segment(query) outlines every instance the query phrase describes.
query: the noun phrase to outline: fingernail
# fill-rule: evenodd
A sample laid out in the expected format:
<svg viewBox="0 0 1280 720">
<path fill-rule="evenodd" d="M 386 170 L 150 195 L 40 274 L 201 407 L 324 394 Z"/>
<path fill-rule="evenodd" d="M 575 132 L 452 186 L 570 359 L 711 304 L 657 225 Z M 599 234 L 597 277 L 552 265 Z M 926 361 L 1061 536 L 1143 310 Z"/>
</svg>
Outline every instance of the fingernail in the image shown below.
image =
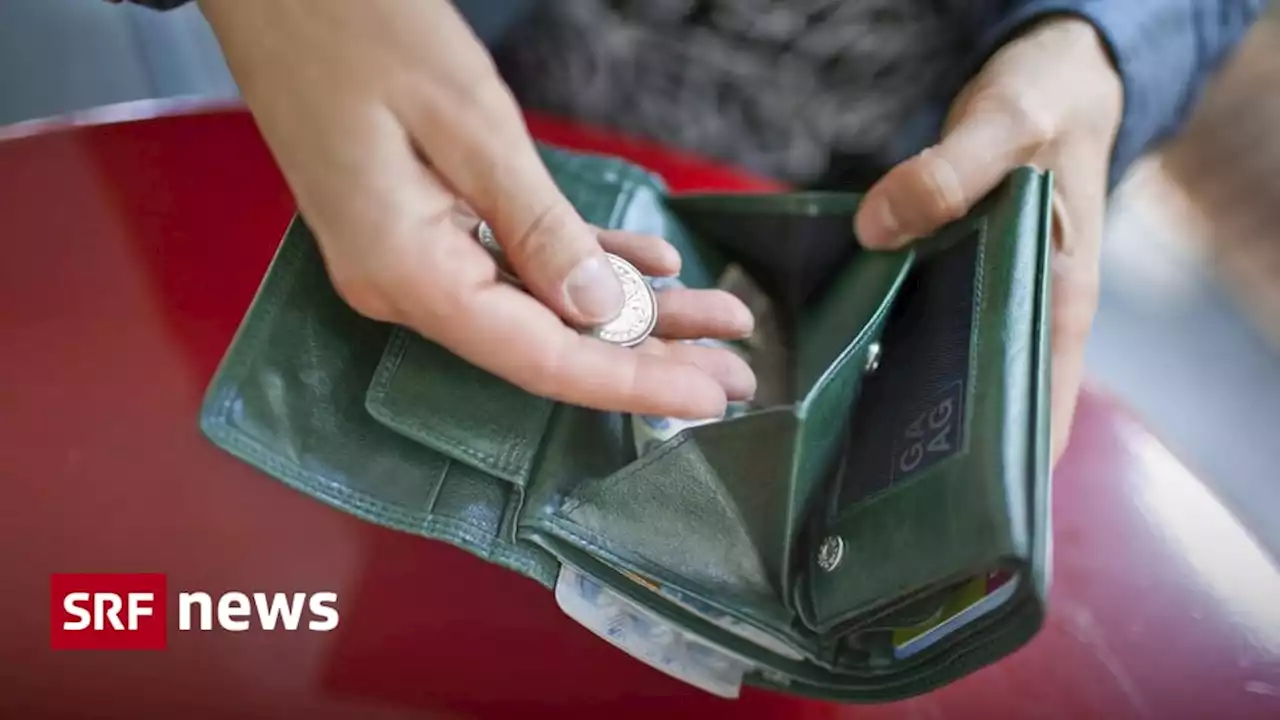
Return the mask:
<svg viewBox="0 0 1280 720">
<path fill-rule="evenodd" d="M 890 248 L 898 245 L 902 235 L 901 227 L 889 203 L 882 201 L 864 209 L 858 216 L 856 231 L 863 245 L 869 248 Z"/>
<path fill-rule="evenodd" d="M 598 324 L 608 322 L 616 318 L 621 311 L 624 300 L 623 290 L 620 282 L 603 253 L 584 259 L 574 268 L 566 279 L 564 287 L 569 302 L 573 309 L 586 321 Z"/>
</svg>

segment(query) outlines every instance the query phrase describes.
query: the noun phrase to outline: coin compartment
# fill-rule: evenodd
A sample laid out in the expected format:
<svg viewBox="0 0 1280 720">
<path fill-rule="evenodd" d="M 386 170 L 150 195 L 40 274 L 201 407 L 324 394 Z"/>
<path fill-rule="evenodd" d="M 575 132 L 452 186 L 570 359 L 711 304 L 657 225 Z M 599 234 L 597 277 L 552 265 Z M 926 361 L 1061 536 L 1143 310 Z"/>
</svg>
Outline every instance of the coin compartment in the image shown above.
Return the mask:
<svg viewBox="0 0 1280 720">
<path fill-rule="evenodd" d="M 802 561 L 798 551 L 814 501 L 827 481 L 848 420 L 895 297 L 911 265 L 912 253 L 871 253 L 857 250 L 851 231 L 854 206 L 844 197 L 766 197 L 759 204 L 775 212 L 741 212 L 749 204 L 732 197 L 733 212 L 720 211 L 713 198 L 690 198 L 687 206 L 672 201 L 673 215 L 696 242 L 715 243 L 696 229 L 720 216 L 719 238 L 733 238 L 737 245 L 716 244 L 714 249 L 730 261 L 754 269 L 759 283 L 786 312 L 791 388 L 785 401 L 721 422 L 689 428 L 637 459 L 623 419 L 616 415 L 565 406 L 556 407 L 517 524 L 517 537 L 541 544 L 560 558 L 587 565 L 597 578 L 609 570 L 674 588 L 747 623 L 805 644 L 795 611 L 792 591 Z M 763 275 L 768 249 L 781 258 L 822 248 L 838 263 L 781 262 Z M 809 200 L 846 203 L 840 208 L 813 212 Z"/>
</svg>

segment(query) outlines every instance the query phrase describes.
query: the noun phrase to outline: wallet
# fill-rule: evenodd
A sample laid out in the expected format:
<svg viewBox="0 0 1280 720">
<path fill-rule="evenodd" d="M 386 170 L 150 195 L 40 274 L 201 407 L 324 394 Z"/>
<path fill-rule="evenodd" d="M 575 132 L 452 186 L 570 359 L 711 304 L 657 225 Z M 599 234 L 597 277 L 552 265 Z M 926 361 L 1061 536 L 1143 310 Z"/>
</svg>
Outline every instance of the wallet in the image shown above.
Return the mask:
<svg viewBox="0 0 1280 720">
<path fill-rule="evenodd" d="M 541 146 L 542 157 L 556 182 L 586 222 L 662 236 L 683 255 L 679 281 L 690 288 L 715 287 L 729 267 L 741 269 L 771 303 L 784 353 L 783 386 L 770 400 L 725 419 L 684 428 L 641 452 L 631 431 L 638 418 L 565 404 L 526 393 L 405 328 L 364 318 L 336 294 L 305 218 L 294 218 L 205 396 L 199 424 L 212 443 L 303 493 L 374 524 L 452 544 L 555 591 L 561 606 L 607 639 L 653 665 L 684 658 L 662 670 L 729 697 L 742 684 L 841 702 L 883 702 L 926 693 L 1006 657 L 1028 642 L 1042 625 L 1050 576 L 1049 325 L 1052 176 L 1032 167 L 1017 168 L 964 218 L 898 252 L 861 250 L 852 227 L 860 195 L 835 192 L 673 194 L 660 177 L 622 159 Z M 652 642 L 656 633 L 681 646 L 660 658 L 627 642 Z"/>
</svg>

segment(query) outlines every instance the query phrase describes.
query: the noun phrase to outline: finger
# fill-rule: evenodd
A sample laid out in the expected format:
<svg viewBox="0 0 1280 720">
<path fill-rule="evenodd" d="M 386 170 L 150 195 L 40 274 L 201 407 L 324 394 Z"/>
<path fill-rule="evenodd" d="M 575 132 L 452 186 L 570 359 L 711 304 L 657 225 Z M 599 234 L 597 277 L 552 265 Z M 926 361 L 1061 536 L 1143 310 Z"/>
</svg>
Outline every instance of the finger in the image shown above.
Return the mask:
<svg viewBox="0 0 1280 720">
<path fill-rule="evenodd" d="M 578 326 L 598 325 L 618 316 L 624 299 L 622 287 L 595 234 L 563 197 L 530 145 L 523 162 L 505 161 L 504 177 L 499 181 L 484 179 L 463 183 L 463 190 L 490 224 L 507 260 L 529 290 L 566 320 Z M 523 148 L 515 154 L 526 154 Z"/>
<path fill-rule="evenodd" d="M 1071 142 L 1056 150 L 1044 159 L 1056 171 L 1055 190 L 1052 206 L 1055 253 L 1052 262 L 1052 313 L 1051 338 L 1053 362 L 1051 380 L 1052 433 L 1052 457 L 1055 465 L 1068 445 L 1080 388 L 1084 377 L 1086 348 L 1098 302 L 1100 245 L 1102 241 L 1107 168 L 1105 147 L 1083 142 Z"/>
<path fill-rule="evenodd" d="M 650 276 L 663 277 L 675 276 L 679 273 L 681 266 L 681 257 L 675 247 L 660 237 L 623 230 L 598 230 L 599 241 L 604 250 L 619 256 L 629 261 L 643 273 Z"/>
<path fill-rule="evenodd" d="M 656 293 L 658 308 L 654 334 L 660 338 L 681 339 L 742 339 L 750 336 L 754 328 L 754 318 L 750 310 L 738 297 L 721 290 L 673 288 Z"/>
<path fill-rule="evenodd" d="M 1043 116 L 1033 97 L 1018 97 L 1016 87 L 985 95 L 978 93 L 939 144 L 925 150 L 894 168 L 866 193 L 855 220 L 855 229 L 861 243 L 870 249 L 897 249 L 913 239 L 930 235 L 948 223 L 960 219 L 983 197 L 993 189 L 1016 167 L 1025 163 L 1053 137 L 1057 110 L 1049 106 Z"/>
<path fill-rule="evenodd" d="M 455 31 L 468 42 L 455 41 L 457 57 L 441 65 L 412 101 L 396 109 L 427 161 L 491 226 L 508 259 L 527 288 L 562 317 L 576 325 L 598 325 L 617 316 L 624 301 L 623 289 L 594 233 L 558 189 L 534 145 L 515 100 L 499 76 L 488 53 L 472 35 L 461 17 L 450 11 L 441 32 Z"/>
<path fill-rule="evenodd" d="M 662 356 L 687 363 L 699 368 L 715 379 L 723 388 L 729 401 L 747 400 L 755 396 L 757 382 L 754 372 L 744 360 L 733 352 L 726 349 L 681 342 L 667 342 L 651 338 L 636 348 L 640 353 Z"/>
<path fill-rule="evenodd" d="M 1075 411 L 1084 374 L 1086 348 L 1096 304 L 1097 286 L 1088 273 L 1083 275 L 1074 258 L 1059 253 L 1054 259 L 1053 314 L 1051 332 L 1052 356 L 1051 384 L 1052 432 L 1052 459 L 1055 465 L 1067 447 L 1073 425 Z"/>
<path fill-rule="evenodd" d="M 665 356 L 646 355 L 583 336 L 567 327 L 559 316 L 525 292 L 494 280 L 496 267 L 456 214 L 457 206 L 434 174 L 406 152 L 387 154 L 381 169 L 398 180 L 378 196 L 386 212 L 374 215 L 388 230 L 372 234 L 379 242 L 362 245 L 366 251 L 348 253 L 344 275 L 358 279 L 340 287 L 369 289 L 375 305 L 392 307 L 379 315 L 411 328 L 468 361 L 532 393 L 560 401 L 605 410 L 698 419 L 723 416 L 727 396 L 719 382 L 697 366 Z"/>
<path fill-rule="evenodd" d="M 505 284 L 491 282 L 472 293 L 465 302 L 450 303 L 446 323 L 437 315 L 427 314 L 407 319 L 406 323 L 445 346 L 464 359 L 534 394 L 563 402 L 603 410 L 699 419 L 723 415 L 727 398 L 720 382 L 698 366 L 664 353 L 641 353 L 586 336 L 566 326 L 562 320 L 535 298 Z"/>
</svg>

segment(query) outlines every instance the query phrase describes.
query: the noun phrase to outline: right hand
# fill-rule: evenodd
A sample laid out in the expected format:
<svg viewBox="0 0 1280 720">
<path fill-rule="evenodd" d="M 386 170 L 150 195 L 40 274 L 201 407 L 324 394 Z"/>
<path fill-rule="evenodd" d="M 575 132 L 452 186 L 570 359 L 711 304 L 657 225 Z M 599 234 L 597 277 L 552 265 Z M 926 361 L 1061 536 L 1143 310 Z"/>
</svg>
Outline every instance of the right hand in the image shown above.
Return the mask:
<svg viewBox="0 0 1280 720">
<path fill-rule="evenodd" d="M 727 400 L 751 397 L 756 379 L 747 364 L 728 351 L 668 340 L 745 337 L 752 331 L 752 314 L 734 296 L 716 290 L 672 290 L 660 294 L 656 336 L 629 350 L 591 338 L 571 328 L 597 325 L 615 316 L 623 303 L 620 284 L 602 255 L 605 249 L 628 259 L 649 275 L 672 275 L 679 271 L 679 253 L 662 239 L 621 232 L 602 232 L 586 224 L 558 189 L 540 159 L 517 106 L 486 51 L 448 1 L 435 0 L 199 0 L 239 86 L 319 245 L 334 286 L 353 309 L 372 318 L 408 326 L 463 358 L 535 394 L 597 409 L 701 419 L 722 415 Z M 489 223 L 529 294 L 498 281 L 494 262 L 473 238 L 471 209 Z"/>
</svg>

